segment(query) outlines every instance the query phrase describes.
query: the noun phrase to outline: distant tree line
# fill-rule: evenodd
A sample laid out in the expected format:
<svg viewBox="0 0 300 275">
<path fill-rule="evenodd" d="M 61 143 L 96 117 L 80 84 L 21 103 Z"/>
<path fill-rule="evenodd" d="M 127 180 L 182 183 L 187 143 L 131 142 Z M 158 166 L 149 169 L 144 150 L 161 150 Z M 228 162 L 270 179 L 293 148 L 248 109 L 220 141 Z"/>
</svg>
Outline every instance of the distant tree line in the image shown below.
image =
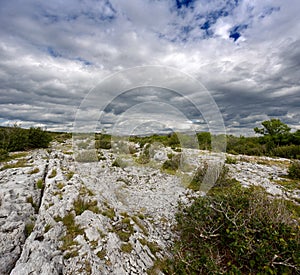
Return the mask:
<svg viewBox="0 0 300 275">
<path fill-rule="evenodd" d="M 21 128 L 19 125 L 15 124 L 14 126 L 10 127 L 4 127 L 0 128 L 0 161 L 7 157 L 9 152 L 20 151 L 37 148 L 44 148 L 48 147 L 50 142 L 52 138 L 50 134 L 46 131 L 38 127 L 32 127 L 28 129 Z"/>
<path fill-rule="evenodd" d="M 260 136 L 256 137 L 235 137 L 231 135 L 227 137 L 227 152 L 229 153 L 238 154 L 255 155 L 262 156 L 260 155 L 274 156 L 287 158 L 300 159 L 300 129 L 292 133 L 290 127 L 282 122 L 278 119 L 270 119 L 262 122 L 262 128 L 254 127 L 254 132 Z"/>
</svg>

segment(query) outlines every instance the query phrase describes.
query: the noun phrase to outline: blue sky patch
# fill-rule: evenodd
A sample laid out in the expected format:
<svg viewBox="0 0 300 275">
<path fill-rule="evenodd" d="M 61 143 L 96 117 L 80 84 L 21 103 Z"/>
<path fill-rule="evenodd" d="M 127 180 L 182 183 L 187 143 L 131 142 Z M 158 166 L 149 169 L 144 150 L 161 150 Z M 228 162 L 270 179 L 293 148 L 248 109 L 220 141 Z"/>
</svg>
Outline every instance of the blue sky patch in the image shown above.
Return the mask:
<svg viewBox="0 0 300 275">
<path fill-rule="evenodd" d="M 51 56 L 55 58 L 63 56 L 58 52 L 58 51 L 53 48 L 54 47 L 49 46 L 48 48 L 47 46 L 47 51 L 49 54 Z"/>
</svg>

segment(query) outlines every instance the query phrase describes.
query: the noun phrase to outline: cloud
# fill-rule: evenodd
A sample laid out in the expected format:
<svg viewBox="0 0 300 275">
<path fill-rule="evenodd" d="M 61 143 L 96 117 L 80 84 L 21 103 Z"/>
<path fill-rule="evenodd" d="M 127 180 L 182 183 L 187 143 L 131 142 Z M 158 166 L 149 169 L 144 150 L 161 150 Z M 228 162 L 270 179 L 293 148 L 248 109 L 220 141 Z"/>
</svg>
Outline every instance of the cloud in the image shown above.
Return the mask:
<svg viewBox="0 0 300 275">
<path fill-rule="evenodd" d="M 278 117 L 295 129 L 299 127 L 300 85 L 299 75 L 300 63 L 300 45 L 298 12 L 300 5 L 297 0 L 273 1 L 244 0 L 240 1 L 198 1 L 174 0 L 118 1 L 114 0 L 56 1 L 41 2 L 13 0 L 2 2 L 0 10 L 0 119 L 2 125 L 8 121 L 20 121 L 26 126 L 42 124 L 51 129 L 69 130 L 74 121 L 76 112 L 85 96 L 100 81 L 106 77 L 121 70 L 144 65 L 158 65 L 174 67 L 190 75 L 200 81 L 210 92 L 221 110 L 228 132 L 237 134 L 249 132 L 263 120 L 274 116 Z M 174 95 L 168 97 L 158 89 L 151 92 L 142 90 L 115 101 L 107 108 L 105 125 L 113 127 L 113 123 L 128 109 L 144 100 L 151 102 L 160 97 L 185 114 L 193 121 L 202 120 L 201 116 L 190 106 Z M 150 113 L 148 108 L 143 114 Z M 179 85 L 177 89 L 185 89 Z"/>
</svg>

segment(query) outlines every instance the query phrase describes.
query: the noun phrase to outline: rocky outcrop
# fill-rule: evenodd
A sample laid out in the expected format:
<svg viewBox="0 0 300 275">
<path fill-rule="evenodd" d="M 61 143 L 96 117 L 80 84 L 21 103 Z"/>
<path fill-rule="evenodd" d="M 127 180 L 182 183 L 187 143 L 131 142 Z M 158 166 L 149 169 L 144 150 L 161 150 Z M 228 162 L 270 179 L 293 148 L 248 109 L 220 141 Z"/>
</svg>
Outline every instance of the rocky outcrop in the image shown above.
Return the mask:
<svg viewBox="0 0 300 275">
<path fill-rule="evenodd" d="M 166 173 L 160 169 L 171 149 L 150 152 L 151 160 L 146 166 L 134 161 L 140 156 L 115 154 L 112 150 L 101 150 L 98 155 L 99 161 L 76 163 L 73 158 L 71 141 L 64 144 L 53 143 L 51 150 L 36 150 L 23 157 L 22 163 L 29 167 L 7 168 L 0 172 L 1 197 L 0 214 L 0 242 L 1 246 L 0 263 L 0 274 L 24 275 L 31 274 L 147 274 L 147 270 L 152 267 L 157 260 L 170 256 L 169 252 L 175 238 L 174 231 L 176 209 L 179 200 L 186 204 L 190 204 L 194 197 L 202 194 L 187 189 L 179 176 Z M 286 165 L 282 165 L 283 161 L 273 164 L 259 164 L 253 160 L 237 157 L 237 163 L 228 165 L 232 175 L 243 184 L 259 184 L 265 186 L 269 191 L 280 195 L 287 194 L 285 189 L 274 181 L 286 172 Z M 219 156 L 208 152 L 200 152 L 196 150 L 187 150 L 183 167 L 188 179 L 194 168 L 204 163 L 218 162 Z M 290 190 L 289 197 L 298 196 L 296 192 Z M 116 160 L 121 158 L 122 165 L 116 165 Z M 21 159 L 12 160 L 15 164 Z"/>
</svg>

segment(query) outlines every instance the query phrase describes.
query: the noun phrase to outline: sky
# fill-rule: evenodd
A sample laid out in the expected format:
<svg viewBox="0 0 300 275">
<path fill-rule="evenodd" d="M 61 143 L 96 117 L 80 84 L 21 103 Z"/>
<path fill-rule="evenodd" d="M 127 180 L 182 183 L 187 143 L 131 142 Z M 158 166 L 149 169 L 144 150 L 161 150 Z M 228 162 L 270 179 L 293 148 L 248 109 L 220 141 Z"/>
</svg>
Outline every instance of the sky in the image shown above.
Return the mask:
<svg viewBox="0 0 300 275">
<path fill-rule="evenodd" d="M 124 131 L 130 128 L 131 134 L 141 131 L 164 132 L 170 130 L 186 130 L 190 127 L 198 131 L 209 130 L 214 123 L 211 118 L 204 115 L 201 110 L 207 108 L 207 102 L 199 100 L 207 96 L 207 91 L 215 105 L 212 111 L 220 113 L 227 133 L 237 135 L 254 135 L 253 128 L 259 126 L 263 120 L 278 118 L 295 130 L 300 128 L 300 0 L 294 0 L 193 0 L 71 0 L 60 1 L 14 0 L 0 0 L 0 125 L 11 125 L 17 122 L 23 127 L 38 126 L 55 131 L 72 131 L 79 113 L 87 125 L 91 121 L 98 121 L 97 129 Z M 114 98 L 108 96 L 115 88 L 116 81 L 124 81 L 124 70 L 136 73 L 138 68 L 149 67 L 166 68 L 166 73 L 180 72 L 173 90 L 167 89 L 170 77 L 161 88 L 151 82 L 156 76 L 147 75 L 147 81 L 141 82 L 138 77 L 145 79 L 145 75 L 139 72 L 127 90 L 120 91 Z M 199 90 L 189 90 L 189 79 L 199 81 Z M 85 100 L 90 97 L 94 99 L 92 108 L 83 108 Z M 146 83 L 144 88 L 135 84 Z"/>
</svg>

